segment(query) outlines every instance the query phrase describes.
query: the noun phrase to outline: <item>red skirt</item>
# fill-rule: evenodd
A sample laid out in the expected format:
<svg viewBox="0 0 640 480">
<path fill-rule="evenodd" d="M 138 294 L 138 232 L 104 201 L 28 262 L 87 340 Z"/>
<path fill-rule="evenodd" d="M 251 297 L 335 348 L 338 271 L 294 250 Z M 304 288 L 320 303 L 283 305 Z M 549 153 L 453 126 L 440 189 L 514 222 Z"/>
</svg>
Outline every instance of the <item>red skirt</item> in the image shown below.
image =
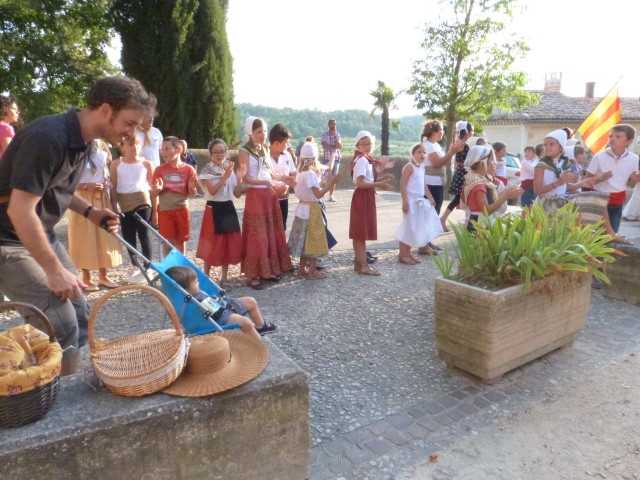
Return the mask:
<svg viewBox="0 0 640 480">
<path fill-rule="evenodd" d="M 287 246 L 279 200 L 273 192 L 267 189 L 247 188 L 242 228 L 242 263 L 241 268 L 246 277 L 250 279 L 257 278 L 267 278 L 291 271 L 293 267 Z"/>
<path fill-rule="evenodd" d="M 241 262 L 242 244 L 242 236 L 240 231 L 232 232 L 228 233 L 216 234 L 214 229 L 212 208 L 207 205 L 204 212 L 196 254 L 196 258 L 203 260 L 207 264 L 212 266 L 233 265 Z"/>
<path fill-rule="evenodd" d="M 364 189 L 355 188 L 353 195 L 351 205 L 349 233 L 349 238 L 353 240 L 367 241 L 368 240 L 377 240 L 377 225 L 376 202 L 376 194 L 374 188 Z"/>
</svg>

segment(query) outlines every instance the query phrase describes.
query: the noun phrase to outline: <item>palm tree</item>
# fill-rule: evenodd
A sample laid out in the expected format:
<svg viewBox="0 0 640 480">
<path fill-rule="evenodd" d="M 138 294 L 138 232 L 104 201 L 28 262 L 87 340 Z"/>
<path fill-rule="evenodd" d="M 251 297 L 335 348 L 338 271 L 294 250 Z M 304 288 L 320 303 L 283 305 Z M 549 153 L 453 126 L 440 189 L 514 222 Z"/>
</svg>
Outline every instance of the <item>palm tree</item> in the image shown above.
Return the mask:
<svg viewBox="0 0 640 480">
<path fill-rule="evenodd" d="M 372 118 L 378 109 L 381 111 L 381 155 L 389 155 L 389 139 L 390 127 L 397 131 L 399 123 L 397 120 L 390 121 L 389 114 L 389 109 L 396 109 L 395 101 L 399 95 L 403 93 L 404 89 L 395 94 L 391 88 L 386 86 L 384 82 L 378 80 L 378 86 L 376 90 L 372 90 L 370 93 L 375 99 L 373 108 L 370 114 Z"/>
</svg>

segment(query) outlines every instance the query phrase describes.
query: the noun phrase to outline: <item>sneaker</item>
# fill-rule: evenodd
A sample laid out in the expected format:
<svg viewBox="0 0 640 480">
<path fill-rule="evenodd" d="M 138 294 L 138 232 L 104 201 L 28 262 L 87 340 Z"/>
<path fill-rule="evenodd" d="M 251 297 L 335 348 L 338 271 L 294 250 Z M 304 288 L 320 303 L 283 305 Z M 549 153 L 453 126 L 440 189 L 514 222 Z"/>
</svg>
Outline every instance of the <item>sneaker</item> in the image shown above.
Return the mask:
<svg viewBox="0 0 640 480">
<path fill-rule="evenodd" d="M 337 203 L 337 201 L 334 196 L 331 195 L 328 200 L 328 202 Z"/>
<path fill-rule="evenodd" d="M 278 329 L 278 326 L 272 323 L 268 322 L 265 321 L 263 327 L 259 328 L 255 327 L 260 336 L 264 336 L 266 334 L 274 332 Z"/>
</svg>

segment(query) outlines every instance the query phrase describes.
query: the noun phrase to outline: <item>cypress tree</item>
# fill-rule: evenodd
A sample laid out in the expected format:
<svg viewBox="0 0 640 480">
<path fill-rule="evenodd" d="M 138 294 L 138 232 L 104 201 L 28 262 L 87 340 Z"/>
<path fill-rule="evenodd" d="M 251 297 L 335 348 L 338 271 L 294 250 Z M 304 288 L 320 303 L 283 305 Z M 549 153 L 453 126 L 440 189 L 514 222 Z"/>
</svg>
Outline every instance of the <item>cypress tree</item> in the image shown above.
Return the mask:
<svg viewBox="0 0 640 480">
<path fill-rule="evenodd" d="M 134 2 L 127 0 L 114 0 L 112 8 L 115 29 L 120 33 L 122 41 L 122 65 L 125 72 L 139 80 L 158 97 L 158 117 L 155 123 L 165 135 L 174 135 L 187 140 L 191 147 L 205 147 L 211 138 L 220 137 L 231 143 L 235 138 L 235 112 L 232 79 L 232 60 L 226 34 L 224 0 L 141 0 Z"/>
</svg>

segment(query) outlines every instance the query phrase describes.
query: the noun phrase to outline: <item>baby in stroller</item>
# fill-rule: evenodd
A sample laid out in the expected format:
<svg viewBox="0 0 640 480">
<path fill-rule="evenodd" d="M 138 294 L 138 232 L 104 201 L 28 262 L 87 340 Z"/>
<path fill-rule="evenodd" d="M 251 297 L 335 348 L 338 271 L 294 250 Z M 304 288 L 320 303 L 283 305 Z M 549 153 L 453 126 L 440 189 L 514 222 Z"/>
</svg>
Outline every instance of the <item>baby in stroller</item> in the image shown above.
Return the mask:
<svg viewBox="0 0 640 480">
<path fill-rule="evenodd" d="M 263 335 L 276 331 L 278 327 L 272 323 L 264 321 L 254 297 L 241 297 L 237 299 L 225 296 L 221 298 L 215 298 L 200 290 L 199 284 L 196 273 L 192 268 L 184 266 L 174 266 L 167 269 L 165 273 L 203 305 L 208 308 L 214 313 L 212 318 L 221 326 L 231 323 L 238 323 L 242 331 L 247 334 L 258 338 Z M 249 314 L 249 318 L 245 317 L 245 314 Z"/>
</svg>

